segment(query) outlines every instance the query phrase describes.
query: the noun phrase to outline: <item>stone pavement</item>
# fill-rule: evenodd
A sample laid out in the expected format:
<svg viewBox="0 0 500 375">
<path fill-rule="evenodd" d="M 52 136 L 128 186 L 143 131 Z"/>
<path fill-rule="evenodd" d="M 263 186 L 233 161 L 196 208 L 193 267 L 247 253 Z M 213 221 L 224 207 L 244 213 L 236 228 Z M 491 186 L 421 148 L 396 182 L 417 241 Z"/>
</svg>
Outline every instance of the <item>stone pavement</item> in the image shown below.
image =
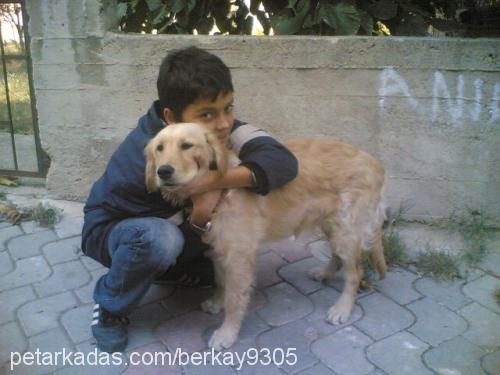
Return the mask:
<svg viewBox="0 0 500 375">
<path fill-rule="evenodd" d="M 325 244 L 318 240 L 305 244 L 282 241 L 259 254 L 256 292 L 237 343 L 228 351 L 222 353 L 212 365 L 197 365 L 208 350 L 207 341 L 211 333 L 222 322 L 222 315 L 210 315 L 200 311 L 199 304 L 210 295 L 211 290 L 152 286 L 130 319 L 128 348 L 122 357 L 108 357 L 97 351 L 90 330 L 93 285 L 107 270 L 82 254 L 79 248 L 82 219 L 82 204 L 53 200 L 54 205 L 64 208 L 62 220 L 52 229 L 42 228 L 31 222 L 25 222 L 18 226 L 0 222 L 0 366 L 2 373 L 27 374 L 57 373 L 62 374 L 309 374 L 500 374 L 500 305 L 494 301 L 493 292 L 500 287 L 500 249 L 498 239 L 492 244 L 495 248 L 479 268 L 472 270 L 466 279 L 450 282 L 437 282 L 421 276 L 414 271 L 400 268 L 391 269 L 385 280 L 375 282 L 374 289 L 361 291 L 350 322 L 336 327 L 325 322 L 326 311 L 338 297 L 342 282 L 339 277 L 327 286 L 310 280 L 305 275 L 310 267 L 325 261 Z M 194 363 L 170 366 L 152 363 L 155 352 L 159 363 L 163 353 L 179 353 L 179 347 L 185 353 L 202 352 L 192 357 Z M 74 364 L 64 363 L 61 353 L 55 364 L 55 352 L 67 351 L 80 354 L 68 358 Z M 16 365 L 19 355 L 10 364 L 11 352 L 25 353 L 24 364 Z M 249 362 L 240 367 L 234 351 L 241 356 L 246 350 Z M 285 362 L 281 366 L 267 365 L 273 354 L 277 362 Z M 136 365 L 126 363 L 142 359 L 144 363 Z M 223 365 L 233 358 L 233 366 Z M 257 353 L 261 362 L 255 365 Z M 177 358 L 186 361 L 186 354 Z M 83 364 L 83 355 L 89 363 Z M 28 365 L 38 361 L 41 365 Z"/>
</svg>

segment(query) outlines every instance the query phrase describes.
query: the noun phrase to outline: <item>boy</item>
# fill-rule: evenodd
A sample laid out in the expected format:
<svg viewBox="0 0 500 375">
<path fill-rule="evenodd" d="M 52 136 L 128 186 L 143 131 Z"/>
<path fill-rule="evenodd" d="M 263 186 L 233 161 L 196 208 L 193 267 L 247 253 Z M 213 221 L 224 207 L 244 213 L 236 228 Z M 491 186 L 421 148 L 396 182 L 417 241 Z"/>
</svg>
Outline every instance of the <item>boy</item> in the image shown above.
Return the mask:
<svg viewBox="0 0 500 375">
<path fill-rule="evenodd" d="M 219 199 L 222 189 L 235 188 L 247 188 L 258 194 L 267 194 L 270 190 L 283 185 L 296 176 L 298 167 L 296 158 L 282 145 L 261 130 L 233 119 L 233 88 L 229 69 L 219 58 L 201 49 L 190 47 L 170 52 L 162 62 L 157 82 L 159 100 L 155 101 L 145 115 L 139 119 L 138 125 L 126 138 L 112 156 L 103 175 L 93 186 L 84 209 L 85 215 L 82 237 L 82 252 L 110 268 L 108 272 L 97 281 L 94 292 L 95 305 L 93 315 L 92 332 L 100 349 L 108 352 L 123 351 L 127 345 L 126 316 L 140 300 L 155 279 L 160 283 L 184 284 L 190 279 L 210 286 L 213 275 L 211 262 L 202 255 L 204 249 L 193 231 L 203 229 Z M 173 207 L 163 200 L 160 193 L 147 193 L 144 180 L 145 167 L 144 146 L 165 126 L 179 122 L 197 122 L 215 132 L 221 142 L 234 150 L 243 162 L 239 166 L 229 169 L 223 177 L 212 171 L 183 188 L 193 203 L 193 209 L 189 222 L 181 224 L 179 208 Z"/>
</svg>

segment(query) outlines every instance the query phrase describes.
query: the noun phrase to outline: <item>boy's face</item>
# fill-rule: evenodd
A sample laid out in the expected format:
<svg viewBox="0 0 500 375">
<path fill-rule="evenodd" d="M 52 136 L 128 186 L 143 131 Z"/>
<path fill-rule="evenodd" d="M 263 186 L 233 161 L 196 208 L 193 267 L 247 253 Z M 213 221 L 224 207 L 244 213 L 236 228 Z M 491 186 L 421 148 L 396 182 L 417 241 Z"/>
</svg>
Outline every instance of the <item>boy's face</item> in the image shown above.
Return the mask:
<svg viewBox="0 0 500 375">
<path fill-rule="evenodd" d="M 180 122 L 198 123 L 210 130 L 214 132 L 223 145 L 227 145 L 233 124 L 234 120 L 233 108 L 234 96 L 233 92 L 230 92 L 225 95 L 221 93 L 217 96 L 216 100 L 212 101 L 208 99 L 200 99 L 189 105 L 185 109 L 182 113 L 182 117 Z M 164 115 L 167 123 L 171 124 L 176 122 L 171 109 L 165 108 Z"/>
</svg>

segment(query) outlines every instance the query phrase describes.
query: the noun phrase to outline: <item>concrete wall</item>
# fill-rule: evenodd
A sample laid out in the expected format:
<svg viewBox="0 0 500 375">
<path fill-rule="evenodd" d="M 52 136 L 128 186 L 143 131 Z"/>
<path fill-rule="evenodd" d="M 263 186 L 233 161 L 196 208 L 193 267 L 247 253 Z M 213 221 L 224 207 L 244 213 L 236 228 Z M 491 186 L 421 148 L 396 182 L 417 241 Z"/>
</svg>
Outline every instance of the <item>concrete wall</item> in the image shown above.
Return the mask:
<svg viewBox="0 0 500 375">
<path fill-rule="evenodd" d="M 233 37 L 127 35 L 114 32 L 114 3 L 105 1 L 29 0 L 31 42 L 37 103 L 42 144 L 53 160 L 46 183 L 56 196 L 84 201 L 92 183 L 100 176 L 111 154 L 156 96 L 155 82 L 160 61 L 168 50 L 195 44 L 220 56 L 231 69 L 235 85 L 237 117 L 266 129 L 280 139 L 298 136 L 336 138 L 366 149 L 384 162 L 390 179 L 390 200 L 395 207 L 405 200 L 411 207 L 407 218 L 422 220 L 445 217 L 456 209 L 485 207 L 496 223 L 500 223 L 500 141 L 500 44 L 498 39 L 467 39 L 336 37 Z"/>
</svg>

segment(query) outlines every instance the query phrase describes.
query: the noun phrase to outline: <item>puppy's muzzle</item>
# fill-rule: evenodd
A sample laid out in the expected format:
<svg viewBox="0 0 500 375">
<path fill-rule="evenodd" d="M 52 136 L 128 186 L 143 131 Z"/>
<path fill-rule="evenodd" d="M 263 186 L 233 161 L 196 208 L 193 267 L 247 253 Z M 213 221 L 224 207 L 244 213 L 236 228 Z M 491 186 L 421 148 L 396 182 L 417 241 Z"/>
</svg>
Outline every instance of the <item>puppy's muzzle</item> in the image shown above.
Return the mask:
<svg viewBox="0 0 500 375">
<path fill-rule="evenodd" d="M 175 170 L 172 166 L 168 165 L 163 165 L 158 168 L 157 173 L 158 177 L 163 181 L 168 181 L 173 175 L 175 171 Z"/>
</svg>

